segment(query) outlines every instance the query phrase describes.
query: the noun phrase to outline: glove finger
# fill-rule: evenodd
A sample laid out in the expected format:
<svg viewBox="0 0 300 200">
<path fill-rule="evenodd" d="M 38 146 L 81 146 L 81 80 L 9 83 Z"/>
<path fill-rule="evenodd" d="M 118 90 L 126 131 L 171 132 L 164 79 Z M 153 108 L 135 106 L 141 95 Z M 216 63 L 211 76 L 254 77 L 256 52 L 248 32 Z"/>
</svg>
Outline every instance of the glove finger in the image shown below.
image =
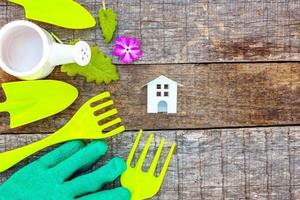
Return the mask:
<svg viewBox="0 0 300 200">
<path fill-rule="evenodd" d="M 75 141 L 71 141 L 64 144 L 50 152 L 46 154 L 37 160 L 37 162 L 41 163 L 44 166 L 48 168 L 54 167 L 54 166 L 68 158 L 75 153 L 84 147 L 84 143 L 82 141 L 78 140 L 73 140 Z"/>
<path fill-rule="evenodd" d="M 118 157 L 116 157 L 111 160 L 105 165 L 91 173 L 84 175 L 78 177 L 70 181 L 65 183 L 67 185 L 65 185 L 67 190 L 72 192 L 75 197 L 80 196 L 84 194 L 94 192 L 100 190 L 103 186 L 106 183 L 114 181 L 117 178 L 126 170 L 126 165 L 125 161 Z"/>
<path fill-rule="evenodd" d="M 96 162 L 100 157 L 106 153 L 108 147 L 106 143 L 102 141 L 93 141 L 85 147 L 80 150 L 67 159 L 60 163 L 52 169 L 57 176 L 63 180 L 67 179 L 71 176 L 77 171 L 80 169 L 90 165 Z"/>
<path fill-rule="evenodd" d="M 127 189 L 123 187 L 119 187 L 111 190 L 107 190 L 91 194 L 84 196 L 78 199 L 79 200 L 130 200 L 130 193 Z"/>
</svg>

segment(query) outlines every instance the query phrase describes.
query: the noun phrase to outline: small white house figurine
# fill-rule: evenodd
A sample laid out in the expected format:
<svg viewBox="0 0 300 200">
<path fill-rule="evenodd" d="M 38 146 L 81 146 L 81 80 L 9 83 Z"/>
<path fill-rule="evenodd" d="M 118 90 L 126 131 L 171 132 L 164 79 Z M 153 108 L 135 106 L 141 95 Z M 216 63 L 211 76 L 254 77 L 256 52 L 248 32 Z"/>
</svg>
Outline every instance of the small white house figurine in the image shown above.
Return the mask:
<svg viewBox="0 0 300 200">
<path fill-rule="evenodd" d="M 161 75 L 147 84 L 147 112 L 150 113 L 176 113 L 177 111 L 177 91 L 178 83 L 162 75 Z"/>
</svg>

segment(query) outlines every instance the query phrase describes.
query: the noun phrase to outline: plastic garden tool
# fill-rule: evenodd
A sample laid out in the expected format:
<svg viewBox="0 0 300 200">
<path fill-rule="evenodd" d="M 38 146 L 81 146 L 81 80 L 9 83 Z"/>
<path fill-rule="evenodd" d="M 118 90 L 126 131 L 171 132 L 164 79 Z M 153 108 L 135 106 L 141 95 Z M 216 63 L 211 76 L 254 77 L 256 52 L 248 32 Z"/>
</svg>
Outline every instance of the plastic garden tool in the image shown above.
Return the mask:
<svg viewBox="0 0 300 200">
<path fill-rule="evenodd" d="M 2 27 L 0 31 L 0 67 L 7 73 L 24 80 L 32 80 L 44 78 L 50 74 L 54 70 L 55 66 L 64 64 L 75 63 L 81 66 L 85 66 L 90 63 L 91 55 L 91 49 L 87 42 L 81 41 L 78 42 L 74 45 L 68 45 L 56 43 L 52 36 L 48 32 L 31 22 L 22 20 L 18 20 L 9 23 Z"/>
<path fill-rule="evenodd" d="M 74 102 L 78 95 L 77 89 L 73 86 L 64 82 L 53 80 L 39 80 L 35 81 L 23 81 L 11 82 L 2 84 L 2 88 L 6 96 L 6 101 L 0 104 L 0 112 L 8 111 L 10 115 L 10 127 L 13 128 L 37 121 L 55 114 L 64 110 Z"/>
<path fill-rule="evenodd" d="M 86 170 L 97 161 L 100 157 L 106 153 L 107 149 L 107 144 L 101 141 L 95 141 L 85 146 L 83 142 L 79 141 L 73 141 L 65 144 L 24 167 L 13 175 L 5 182 L 0 187 L 0 200 L 76 200 L 130 200 L 130 194 L 127 189 L 120 187 L 110 190 L 105 190 L 99 191 L 105 183 L 111 182 L 118 178 L 122 172 L 124 172 L 126 168 L 126 164 L 121 158 L 115 157 L 102 167 L 84 175 L 79 176 L 74 175 L 74 172 Z"/>
<path fill-rule="evenodd" d="M 158 148 L 148 171 L 146 172 L 142 170 L 142 167 L 153 138 L 153 134 L 150 135 L 138 161 L 135 167 L 131 167 L 131 163 L 135 152 L 137 148 L 142 134 L 142 130 L 141 129 L 135 141 L 126 163 L 127 165 L 127 170 L 122 174 L 121 178 L 121 182 L 122 186 L 128 189 L 131 193 L 131 200 L 141 200 L 150 198 L 157 194 L 162 184 L 168 168 L 171 158 L 176 146 L 176 143 L 173 143 L 165 161 L 161 171 L 159 175 L 155 177 L 155 173 L 158 163 L 163 147 L 164 143 L 164 139 L 161 140 Z"/>
<path fill-rule="evenodd" d="M 96 22 L 93 16 L 83 7 L 78 3 L 72 0 L 42 0 L 44 1 L 36 0 L 8 0 L 11 2 L 18 4 L 24 7 L 25 11 L 26 18 L 51 24 L 59 26 L 66 28 L 75 29 L 83 29 L 93 27 L 95 26 Z"/>
<path fill-rule="evenodd" d="M 64 126 L 53 134 L 41 140 L 31 144 L 12 150 L 6 152 L 0 153 L 0 172 L 4 171 L 16 164 L 27 157 L 43 149 L 52 145 L 71 140 L 78 139 L 101 139 L 113 136 L 122 132 L 125 130 L 125 126 L 120 125 L 121 119 L 116 116 L 117 112 L 116 108 L 111 108 L 113 104 L 112 100 L 108 99 L 110 96 L 109 92 L 104 92 L 92 98 L 85 103 L 81 107 L 65 126 Z M 103 132 L 109 130 L 111 130 L 107 132 Z"/>
</svg>

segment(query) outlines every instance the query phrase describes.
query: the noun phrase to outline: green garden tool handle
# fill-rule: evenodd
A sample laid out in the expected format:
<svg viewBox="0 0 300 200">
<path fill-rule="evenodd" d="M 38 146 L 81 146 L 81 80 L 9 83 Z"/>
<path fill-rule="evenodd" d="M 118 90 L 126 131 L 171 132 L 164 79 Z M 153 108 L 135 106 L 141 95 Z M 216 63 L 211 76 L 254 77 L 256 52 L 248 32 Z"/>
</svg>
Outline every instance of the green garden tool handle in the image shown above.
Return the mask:
<svg viewBox="0 0 300 200">
<path fill-rule="evenodd" d="M 65 142 L 67 139 L 63 137 L 60 137 L 60 133 L 59 135 L 58 132 L 63 129 L 59 129 L 56 133 L 49 136 L 45 138 L 35 142 L 16 149 L 11 150 L 6 152 L 0 153 L 0 172 L 2 172 L 10 168 L 21 161 L 39 151 L 43 149 L 58 143 Z"/>
</svg>

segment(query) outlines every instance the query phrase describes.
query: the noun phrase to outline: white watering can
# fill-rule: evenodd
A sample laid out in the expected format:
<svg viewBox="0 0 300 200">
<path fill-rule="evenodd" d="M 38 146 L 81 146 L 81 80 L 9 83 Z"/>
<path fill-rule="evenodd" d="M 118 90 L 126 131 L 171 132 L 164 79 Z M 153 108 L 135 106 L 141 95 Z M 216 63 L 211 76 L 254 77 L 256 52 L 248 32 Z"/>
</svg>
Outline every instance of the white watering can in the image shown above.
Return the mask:
<svg viewBox="0 0 300 200">
<path fill-rule="evenodd" d="M 90 62 L 91 56 L 91 50 L 89 46 L 86 42 L 82 41 L 77 42 L 75 45 L 67 45 L 56 43 L 49 33 L 35 24 L 28 21 L 20 20 L 7 23 L 0 31 L 0 67 L 7 73 L 24 80 L 31 80 L 44 78 L 50 74 L 57 65 L 72 63 L 76 63 L 81 66 L 85 66 Z"/>
</svg>

